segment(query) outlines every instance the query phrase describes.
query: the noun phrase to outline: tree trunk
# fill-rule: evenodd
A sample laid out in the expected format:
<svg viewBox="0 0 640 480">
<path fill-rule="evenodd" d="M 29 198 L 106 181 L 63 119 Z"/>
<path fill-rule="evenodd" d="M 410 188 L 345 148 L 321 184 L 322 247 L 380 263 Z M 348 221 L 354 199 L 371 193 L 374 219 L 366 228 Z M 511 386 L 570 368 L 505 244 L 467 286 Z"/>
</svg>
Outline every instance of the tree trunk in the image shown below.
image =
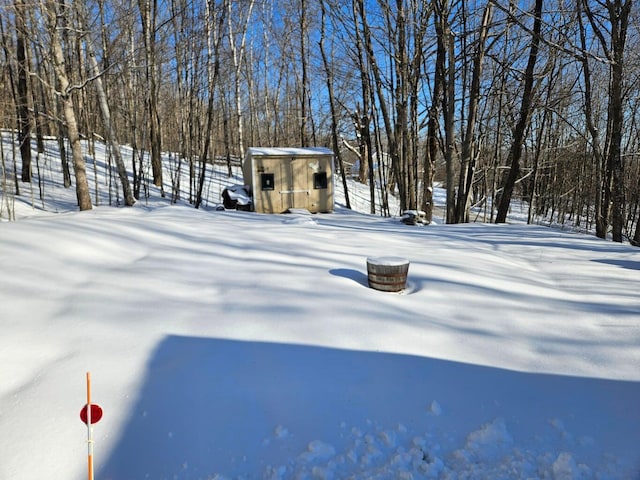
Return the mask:
<svg viewBox="0 0 640 480">
<path fill-rule="evenodd" d="M 300 17 L 299 21 L 300 33 L 300 55 L 302 79 L 301 78 L 300 105 L 300 147 L 307 147 L 309 144 L 308 127 L 307 129 L 308 117 L 307 105 L 308 101 L 308 59 L 306 43 L 306 38 L 308 34 L 307 27 L 307 11 L 306 0 L 300 0 Z"/>
<path fill-rule="evenodd" d="M 234 96 L 236 128 L 238 137 L 237 150 L 238 155 L 242 160 L 244 157 L 244 131 L 242 111 L 241 84 L 241 71 L 244 59 L 246 44 L 246 39 L 249 23 L 251 19 L 254 4 L 254 0 L 249 0 L 248 9 L 244 18 L 244 22 L 240 29 L 240 46 L 237 45 L 235 37 L 236 33 L 233 28 L 233 21 L 235 16 L 232 11 L 233 2 L 228 2 L 228 11 L 227 16 L 229 32 L 229 41 L 232 53 L 234 68 Z M 227 120 L 225 115 L 225 122 Z"/>
<path fill-rule="evenodd" d="M 54 69 L 61 89 L 59 93 L 72 151 L 72 156 L 76 180 L 76 194 L 78 205 L 81 211 L 92 209 L 92 205 L 86 171 L 79 131 L 70 90 L 70 83 L 66 71 L 66 65 L 57 25 L 58 14 L 55 2 L 47 2 L 46 7 L 49 20 L 49 30 L 51 41 L 51 49 Z"/>
<path fill-rule="evenodd" d="M 523 93 L 518 122 L 514 131 L 514 136 L 510 150 L 509 158 L 511 162 L 509 173 L 503 186 L 496 217 L 496 223 L 504 223 L 506 220 L 515 184 L 520 174 L 520 162 L 522 155 L 523 144 L 531 113 L 533 100 L 532 97 L 534 81 L 534 70 L 539 49 L 542 20 L 542 14 L 543 0 L 536 0 L 534 11 L 534 21 L 533 32 L 530 51 L 527 65 L 525 71 Z"/>
<path fill-rule="evenodd" d="M 358 180 L 361 184 L 366 184 L 368 180 L 372 180 L 369 171 L 370 159 L 371 144 L 370 134 L 368 137 L 369 142 L 367 144 L 364 132 L 370 130 L 370 114 L 371 92 L 362 37 L 360 29 L 356 28 L 354 34 L 357 65 L 360 82 L 360 91 L 362 103 L 362 112 L 360 111 L 359 102 L 356 101 L 355 111 L 352 115 L 357 137 L 359 141 L 359 157 Z M 355 0 L 352 3 L 353 24 L 357 25 L 360 6 Z M 375 214 L 375 196 L 371 200 L 371 208 Z M 359 15 L 365 15 L 364 9 Z"/>
<path fill-rule="evenodd" d="M 321 0 L 320 4 L 322 17 L 321 24 L 321 30 L 319 46 L 325 72 L 326 80 L 331 116 L 331 134 L 333 151 L 339 166 L 345 199 L 346 208 L 351 209 L 345 170 L 343 161 L 339 146 L 337 118 L 333 85 L 333 74 L 324 48 L 325 30 L 325 21 L 326 13 L 325 0 Z"/>
<path fill-rule="evenodd" d="M 442 35 L 438 35 L 437 42 L 435 69 L 431 102 L 428 113 L 427 133 L 424 164 L 422 209 L 425 213 L 425 218 L 428 223 L 433 222 L 433 181 L 435 174 L 436 159 L 438 154 L 438 136 L 439 124 L 438 120 L 443 102 L 443 85 L 445 84 L 446 58 Z M 439 17 L 440 13 L 436 11 L 436 25 L 440 22 Z"/>
<path fill-rule="evenodd" d="M 117 139 L 117 136 L 111 120 L 111 115 L 106 93 L 103 84 L 100 71 L 91 42 L 90 37 L 86 37 L 85 43 L 95 85 L 98 97 L 98 101 L 104 125 L 109 143 L 112 148 L 112 153 L 115 159 L 117 171 L 122 185 L 125 204 L 131 207 L 135 202 L 128 176 L 125 164 L 122 158 L 120 145 Z"/>
<path fill-rule="evenodd" d="M 161 152 L 162 141 L 161 140 L 161 127 L 160 118 L 158 110 L 158 80 L 156 54 L 156 26 L 157 0 L 138 0 L 144 39 L 145 54 L 146 60 L 147 101 L 149 128 L 149 138 L 151 154 L 151 162 L 154 185 L 162 189 L 163 183 L 163 178 Z"/>
<path fill-rule="evenodd" d="M 635 232 L 633 237 L 630 241 L 631 244 L 637 247 L 640 247 L 640 213 L 636 217 Z M 635 174 L 638 175 L 637 188 L 636 186 L 637 195 L 640 196 L 640 171 Z M 637 209 L 640 205 L 636 204 Z"/>
<path fill-rule="evenodd" d="M 455 223 L 455 217 L 454 163 L 455 137 L 454 125 L 455 105 L 455 69 L 454 40 L 448 20 L 449 12 L 449 5 L 448 0 L 442 0 L 437 2 L 436 14 L 437 56 L 442 58 L 443 67 L 442 76 L 442 108 L 444 125 L 445 141 L 444 153 L 446 168 L 446 223 Z"/>
<path fill-rule="evenodd" d="M 19 117 L 18 108 L 19 103 L 16 90 L 14 73 L 13 73 L 10 50 L 8 43 L 8 38 L 5 32 L 3 18 L 0 14 L 0 33 L 2 40 L 2 45 L 5 56 L 5 65 L 9 78 L 9 83 L 16 110 L 16 119 Z M 15 189 L 15 195 L 20 195 L 20 185 L 18 181 L 14 181 Z M 14 179 L 17 179 L 17 168 L 15 160 L 13 163 Z M 1 159 L 4 163 L 4 154 Z M 5 171 L 4 166 L 3 168 L 3 174 Z"/>
<path fill-rule="evenodd" d="M 601 199 L 597 220 L 597 235 L 604 238 L 607 230 L 609 205 L 611 206 L 612 239 L 616 242 L 623 242 L 624 217 L 624 167 L 622 159 L 622 144 L 624 120 L 624 53 L 630 12 L 632 4 L 632 0 L 608 0 L 601 3 L 607 9 L 610 26 L 610 46 L 605 38 L 601 28 L 601 19 L 596 17 L 589 2 L 583 0 L 582 4 L 588 17 L 592 29 L 608 59 L 610 74 L 607 120 L 608 130 L 606 155 L 603 161 L 604 167 L 600 181 Z"/>
<path fill-rule="evenodd" d="M 476 126 L 480 95 L 481 78 L 486 48 L 486 43 L 493 12 L 493 3 L 488 1 L 484 11 L 480 31 L 476 40 L 476 50 L 473 60 L 473 67 L 471 84 L 469 94 L 469 101 L 466 130 L 461 150 L 461 167 L 459 179 L 458 194 L 456 208 L 456 223 L 469 222 L 470 199 L 476 166 Z"/>
<path fill-rule="evenodd" d="M 204 187 L 207 160 L 209 155 L 209 152 L 213 122 L 214 104 L 214 95 L 220 67 L 219 48 L 225 20 L 225 8 L 221 9 L 217 29 L 214 23 L 214 18 L 215 9 L 211 2 L 207 0 L 207 35 L 209 35 L 209 61 L 213 61 L 213 64 L 209 64 L 209 71 L 208 102 L 206 116 L 207 122 L 205 131 L 203 151 L 200 157 L 201 165 L 201 169 L 198 181 L 198 187 L 195 205 L 195 208 L 200 208 L 203 199 L 202 195 Z"/>
<path fill-rule="evenodd" d="M 387 137 L 389 154 L 391 158 L 392 165 L 397 169 L 398 163 L 398 148 L 397 141 L 391 119 L 390 113 L 387 105 L 386 94 L 384 91 L 384 84 L 382 80 L 380 68 L 377 61 L 372 42 L 372 34 L 368 22 L 366 12 L 366 8 L 364 0 L 355 0 L 358 15 L 362 24 L 363 46 L 367 57 L 369 68 L 373 76 L 375 89 L 379 104 L 380 114 L 383 120 Z M 400 197 L 401 205 L 401 209 L 405 208 L 402 195 Z M 399 172 L 395 171 L 394 174 L 397 182 Z M 379 157 L 380 165 L 383 165 L 381 160 Z"/>
<path fill-rule="evenodd" d="M 32 173 L 31 142 L 31 126 L 32 124 L 29 111 L 29 97 L 28 80 L 29 68 L 27 56 L 26 41 L 26 34 L 25 5 L 23 0 L 16 0 L 15 4 L 16 16 L 16 43 L 17 65 L 17 98 L 18 132 L 22 164 L 22 170 L 21 177 L 23 182 L 30 182 Z"/>
<path fill-rule="evenodd" d="M 611 25 L 612 49 L 613 61 L 611 68 L 610 98 L 609 115 L 611 126 L 611 136 L 610 149 L 608 153 L 608 161 L 611 165 L 612 177 L 612 238 L 614 242 L 623 242 L 624 216 L 624 168 L 622 158 L 622 145 L 624 118 L 623 84 L 624 80 L 624 53 L 628 23 L 628 19 L 631 8 L 631 0 L 615 0 L 608 3 Z"/>
<path fill-rule="evenodd" d="M 578 1 L 578 19 L 580 30 L 581 48 L 583 53 L 580 59 L 582 64 L 584 84 L 584 99 L 585 119 L 587 128 L 591 137 L 592 151 L 594 157 L 595 169 L 597 173 L 597 192 L 595 200 L 595 212 L 596 234 L 599 238 L 605 238 L 606 236 L 608 221 L 608 194 L 605 193 L 602 179 L 605 166 L 603 162 L 602 147 L 601 149 L 599 131 L 594 122 L 593 107 L 592 96 L 593 98 L 590 64 L 587 55 L 586 31 L 582 20 L 581 1 Z M 605 207 L 604 197 L 607 198 Z"/>
</svg>

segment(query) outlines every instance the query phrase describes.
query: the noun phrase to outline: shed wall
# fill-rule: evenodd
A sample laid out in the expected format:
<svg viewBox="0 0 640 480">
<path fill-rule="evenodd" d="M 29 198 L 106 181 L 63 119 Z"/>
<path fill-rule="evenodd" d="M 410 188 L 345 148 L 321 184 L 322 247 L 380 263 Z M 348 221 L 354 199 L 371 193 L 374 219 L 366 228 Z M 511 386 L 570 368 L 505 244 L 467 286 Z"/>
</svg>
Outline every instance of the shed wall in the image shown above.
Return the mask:
<svg viewBox="0 0 640 480">
<path fill-rule="evenodd" d="M 328 149 L 318 153 L 318 148 L 300 154 L 301 149 L 295 149 L 296 154 L 287 155 L 255 153 L 250 148 L 243 164 L 243 174 L 245 183 L 250 186 L 253 195 L 254 211 L 262 213 L 283 213 L 293 208 L 305 209 L 313 213 L 326 212 L 332 212 L 334 208 L 333 154 Z"/>
</svg>

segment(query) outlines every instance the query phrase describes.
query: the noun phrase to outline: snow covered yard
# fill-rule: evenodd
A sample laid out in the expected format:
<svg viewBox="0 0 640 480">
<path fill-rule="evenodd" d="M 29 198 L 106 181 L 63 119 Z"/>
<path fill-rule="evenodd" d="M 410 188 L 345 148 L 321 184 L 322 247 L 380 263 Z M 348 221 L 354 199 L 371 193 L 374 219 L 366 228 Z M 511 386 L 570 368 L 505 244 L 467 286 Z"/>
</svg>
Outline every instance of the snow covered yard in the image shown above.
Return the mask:
<svg viewBox="0 0 640 480">
<path fill-rule="evenodd" d="M 42 164 L 44 200 L 37 199 L 38 184 L 22 186 L 23 196 L 2 198 L 20 220 L 0 223 L 0 480 L 86 479 L 86 428 L 77 415 L 85 402 L 85 372 L 92 372 L 92 399 L 104 408 L 104 418 L 94 427 L 96 480 L 170 479 L 555 479 L 640 479 L 640 250 L 586 236 L 529 225 L 435 225 L 418 227 L 341 208 L 329 215 L 270 215 L 214 210 L 224 186 L 241 181 L 218 172 L 211 176 L 204 209 L 169 204 L 155 192 L 132 208 L 101 207 L 76 213 L 74 189 L 61 189 L 56 145 L 52 142 Z M 366 257 L 396 255 L 410 259 L 407 289 L 397 295 L 368 289 Z M 106 174 L 106 150 L 98 144 L 97 160 L 88 172 L 104 206 L 114 192 Z M 356 211 L 369 212 L 367 187 L 351 183 L 351 202 Z M 344 204 L 340 185 L 336 185 L 339 204 Z"/>
<path fill-rule="evenodd" d="M 140 203 L 136 207 L 41 215 L 0 225 L 0 298 L 2 383 L 0 387 L 0 478 L 13 480 L 41 478 L 86 479 L 86 429 L 77 416 L 85 400 L 84 373 L 91 370 L 94 399 L 106 413 L 95 427 L 96 479 L 502 479 L 640 479 L 640 252 L 635 248 L 536 226 L 514 225 L 405 226 L 398 221 L 339 210 L 331 215 L 269 215 Z M 407 289 L 400 294 L 378 292 L 367 287 L 366 256 L 392 254 L 411 259 Z"/>
</svg>

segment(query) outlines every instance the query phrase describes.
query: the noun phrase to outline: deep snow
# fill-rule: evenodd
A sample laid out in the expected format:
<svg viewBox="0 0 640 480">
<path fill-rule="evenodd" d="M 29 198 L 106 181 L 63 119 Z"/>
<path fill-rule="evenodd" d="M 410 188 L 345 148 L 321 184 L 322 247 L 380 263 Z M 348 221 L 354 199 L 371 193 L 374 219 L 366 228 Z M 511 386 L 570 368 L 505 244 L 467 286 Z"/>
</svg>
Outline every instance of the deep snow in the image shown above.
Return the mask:
<svg viewBox="0 0 640 480">
<path fill-rule="evenodd" d="M 77 416 L 85 401 L 85 372 L 92 371 L 94 401 L 104 408 L 104 418 L 94 427 L 96 479 L 529 479 L 640 479 L 640 250 L 591 237 L 537 226 L 484 224 L 408 226 L 399 221 L 338 209 L 333 215 L 268 215 L 214 209 L 223 182 L 238 183 L 218 173 L 210 187 L 212 200 L 201 211 L 154 196 L 132 208 L 99 207 L 89 212 L 74 212 L 72 193 L 47 184 L 45 210 L 28 208 L 29 196 L 16 198 L 17 222 L 0 222 L 0 369 L 0 479 L 86 479 L 86 429 Z M 407 289 L 399 294 L 374 291 L 367 286 L 366 257 L 392 255 L 411 260 Z M 366 194 L 353 202 L 367 212 Z"/>
</svg>

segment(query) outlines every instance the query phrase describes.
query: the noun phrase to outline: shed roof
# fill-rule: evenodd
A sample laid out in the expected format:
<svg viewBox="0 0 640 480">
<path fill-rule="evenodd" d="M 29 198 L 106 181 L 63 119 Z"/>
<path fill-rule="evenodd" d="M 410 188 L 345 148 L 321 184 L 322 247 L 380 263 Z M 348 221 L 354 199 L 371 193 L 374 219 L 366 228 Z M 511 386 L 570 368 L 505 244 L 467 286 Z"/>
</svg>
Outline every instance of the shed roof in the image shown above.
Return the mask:
<svg viewBox="0 0 640 480">
<path fill-rule="evenodd" d="M 302 156 L 325 155 L 333 155 L 333 151 L 327 148 L 321 147 L 307 147 L 303 148 L 297 147 L 250 147 L 247 151 L 247 155 L 256 156 Z"/>
</svg>

